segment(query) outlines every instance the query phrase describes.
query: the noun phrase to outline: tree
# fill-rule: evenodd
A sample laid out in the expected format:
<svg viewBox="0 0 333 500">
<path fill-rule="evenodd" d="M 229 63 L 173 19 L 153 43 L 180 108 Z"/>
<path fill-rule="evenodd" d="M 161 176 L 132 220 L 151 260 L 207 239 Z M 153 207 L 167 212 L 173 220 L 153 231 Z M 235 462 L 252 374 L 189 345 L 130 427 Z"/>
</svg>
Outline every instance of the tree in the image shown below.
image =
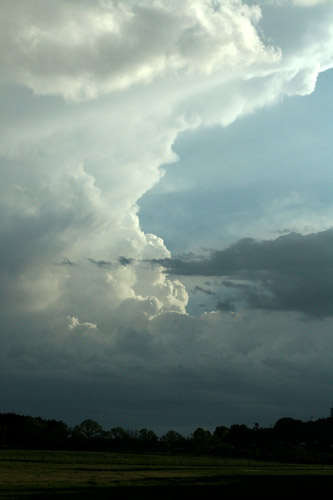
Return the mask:
<svg viewBox="0 0 333 500">
<path fill-rule="evenodd" d="M 150 451 L 157 448 L 158 443 L 158 439 L 156 435 L 152 430 L 148 430 L 144 428 L 139 431 L 138 439 L 142 449 L 145 450 Z"/>
<path fill-rule="evenodd" d="M 213 434 L 214 441 L 218 444 L 225 441 L 226 438 L 229 432 L 229 430 L 227 427 L 223 426 L 217 426 Z"/>
<path fill-rule="evenodd" d="M 118 426 L 119 427 L 112 428 L 110 431 L 110 436 L 116 449 L 126 449 L 128 446 L 130 439 L 129 435 L 128 434 L 122 427 Z"/>
<path fill-rule="evenodd" d="M 227 438 L 228 441 L 238 447 L 246 447 L 248 444 L 253 442 L 253 431 L 245 425 L 244 424 L 238 425 L 240 424 L 233 424 L 235 425 L 231 425 Z"/>
<path fill-rule="evenodd" d="M 48 446 L 49 442 L 48 441 L 48 428 L 46 423 L 43 419 L 31 417 L 27 417 L 24 428 L 24 433 L 27 440 L 28 446 L 34 448 L 38 448 Z"/>
<path fill-rule="evenodd" d="M 281 442 L 292 444 L 296 444 L 303 440 L 303 434 L 304 424 L 302 421 L 287 417 L 279 419 L 276 423 L 273 428 L 273 434 L 274 438 Z"/>
<path fill-rule="evenodd" d="M 201 454 L 208 453 L 212 445 L 212 437 L 210 431 L 206 430 L 202 428 L 197 428 L 192 435 L 191 441 L 192 443 L 192 448 L 194 453 Z"/>
<path fill-rule="evenodd" d="M 174 451 L 183 449 L 185 445 L 186 441 L 184 437 L 179 433 L 173 430 L 168 431 L 165 435 L 163 435 L 160 440 L 166 450 L 166 451 L 171 452 L 175 452 Z"/>
<path fill-rule="evenodd" d="M 76 437 L 85 440 L 90 441 L 94 439 L 104 437 L 105 433 L 101 425 L 95 421 L 90 419 L 86 419 L 78 425 L 74 427 L 73 434 Z"/>
</svg>

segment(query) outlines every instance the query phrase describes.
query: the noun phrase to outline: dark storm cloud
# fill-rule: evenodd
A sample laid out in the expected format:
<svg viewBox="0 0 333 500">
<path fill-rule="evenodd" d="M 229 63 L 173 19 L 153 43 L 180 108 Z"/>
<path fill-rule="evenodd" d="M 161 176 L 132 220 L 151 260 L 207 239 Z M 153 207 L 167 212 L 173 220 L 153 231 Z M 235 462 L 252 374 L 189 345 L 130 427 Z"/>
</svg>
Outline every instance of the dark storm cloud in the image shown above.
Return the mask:
<svg viewBox="0 0 333 500">
<path fill-rule="evenodd" d="M 112 266 L 112 262 L 108 261 L 100 260 L 96 260 L 92 258 L 88 258 L 89 262 L 99 267 L 104 268 L 110 268 Z"/>
<path fill-rule="evenodd" d="M 164 266 L 167 273 L 175 275 L 192 276 L 225 276 L 229 278 L 221 283 L 227 288 L 237 290 L 241 297 L 250 307 L 273 310 L 284 310 L 299 311 L 307 314 L 323 316 L 333 314 L 333 229 L 306 235 L 292 233 L 278 237 L 277 239 L 260 241 L 249 238 L 243 239 L 223 250 L 212 251 L 207 257 L 189 260 L 180 258 L 161 260 L 160 264 Z"/>
<path fill-rule="evenodd" d="M 97 260 L 92 258 L 88 258 L 88 261 L 93 264 L 101 268 L 109 268 L 113 266 L 113 264 L 111 261 L 101 260 Z M 134 259 L 123 257 L 125 256 L 120 256 L 118 259 L 118 263 L 122 266 L 126 267 L 134 262 Z"/>
<path fill-rule="evenodd" d="M 237 274 L 241 271 L 275 271 L 312 268 L 319 271 L 333 265 L 333 255 L 332 251 L 333 239 L 333 229 L 321 232 L 305 235 L 294 233 L 281 236 L 274 240 L 266 240 L 260 241 L 250 238 L 245 238 L 225 249 L 212 251 L 208 257 L 193 259 L 174 258 L 159 261 L 170 274 L 187 275 L 218 276 Z"/>
<path fill-rule="evenodd" d="M 217 304 L 217 309 L 222 312 L 234 312 L 235 310 L 235 305 L 232 299 L 225 299 L 227 300 L 219 301 Z"/>
<path fill-rule="evenodd" d="M 57 263 L 55 263 L 55 265 L 64 266 L 71 266 L 76 265 L 76 264 L 66 257 L 67 258 L 64 258 L 61 262 Z"/>
<path fill-rule="evenodd" d="M 199 286 L 195 286 L 193 290 L 193 293 L 199 292 L 203 293 L 207 295 L 216 295 L 215 292 L 210 291 L 212 290 L 206 289 L 204 288 Z"/>
<path fill-rule="evenodd" d="M 332 383 L 332 321 L 315 321 L 299 322 L 296 314 L 259 311 L 246 311 L 236 315 L 215 313 L 194 317 L 172 313 L 159 315 L 142 323 L 142 327 L 120 325 L 102 331 L 93 324 L 79 321 L 75 318 L 58 318 L 58 311 L 39 312 L 8 317 L 2 319 L 3 333 L 0 354 L 0 407 L 14 411 L 45 415 L 51 418 L 60 418 L 73 425 L 87 418 L 95 419 L 108 428 L 120 425 L 128 429 L 147 426 L 163 432 L 175 427 L 191 432 L 199 425 L 230 425 L 236 422 L 251 424 L 256 421 L 271 423 L 282 415 L 290 415 L 297 406 L 296 401 L 304 401 L 310 407 L 310 415 L 321 415 L 320 401 L 328 407 L 327 397 Z"/>
<path fill-rule="evenodd" d="M 125 267 L 131 264 L 132 262 L 133 264 L 134 259 L 130 258 L 127 258 L 123 256 L 120 256 L 118 260 L 118 261 L 121 265 Z"/>
</svg>

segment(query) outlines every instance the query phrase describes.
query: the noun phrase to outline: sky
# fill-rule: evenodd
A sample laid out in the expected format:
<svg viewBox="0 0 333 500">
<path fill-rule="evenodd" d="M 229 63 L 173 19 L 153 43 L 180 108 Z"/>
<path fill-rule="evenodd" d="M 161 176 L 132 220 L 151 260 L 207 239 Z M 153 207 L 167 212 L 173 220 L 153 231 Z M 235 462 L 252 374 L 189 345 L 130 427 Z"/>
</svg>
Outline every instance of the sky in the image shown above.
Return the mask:
<svg viewBox="0 0 333 500">
<path fill-rule="evenodd" d="M 172 429 L 187 435 L 200 426 L 213 431 L 217 425 L 243 424 L 269 426 L 285 416 L 307 420 L 328 416 L 333 399 L 333 204 L 331 192 L 333 53 L 333 3 L 329 0 L 56 0 L 0 0 L 2 11 L 0 34 L 0 203 L 1 207 L 0 230 L 0 411 L 60 419 L 72 426 L 91 417 L 107 430 L 120 425 L 126 429 L 150 428 L 160 434 Z"/>
</svg>

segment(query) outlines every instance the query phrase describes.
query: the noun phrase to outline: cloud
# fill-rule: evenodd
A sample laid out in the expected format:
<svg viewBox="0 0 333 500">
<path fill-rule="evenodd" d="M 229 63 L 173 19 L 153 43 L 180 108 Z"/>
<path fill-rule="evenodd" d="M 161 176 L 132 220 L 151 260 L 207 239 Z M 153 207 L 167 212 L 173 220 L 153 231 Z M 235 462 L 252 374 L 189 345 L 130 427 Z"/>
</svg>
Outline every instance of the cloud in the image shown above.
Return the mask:
<svg viewBox="0 0 333 500">
<path fill-rule="evenodd" d="M 166 259 L 158 262 L 165 267 L 166 272 L 174 275 L 195 276 L 222 276 L 230 278 L 222 283 L 230 289 L 241 291 L 241 297 L 250 307 L 263 309 L 300 311 L 306 314 L 321 315 L 333 315 L 331 290 L 333 285 L 333 258 L 331 250 L 333 242 L 333 229 L 304 235 L 295 233 L 290 233 L 279 237 L 274 240 L 266 240 L 260 241 L 249 238 L 243 239 L 223 250 L 211 252 L 208 256 L 190 260 L 179 258 Z M 222 310 L 231 303 L 229 299 L 218 304 L 218 309 Z"/>
<path fill-rule="evenodd" d="M 207 295 L 215 295 L 215 293 L 210 290 L 197 285 L 197 287 L 196 285 L 193 291 L 194 293 L 199 292 L 203 293 Z"/>
<path fill-rule="evenodd" d="M 63 258 L 61 262 L 55 263 L 55 265 L 66 266 L 72 266 L 76 264 L 66 257 L 64 258 Z"/>
<path fill-rule="evenodd" d="M 250 7 L 237 0 L 213 3 L 194 0 L 180 3 L 172 0 L 154 4 L 146 0 L 141 0 L 134 3 L 128 0 L 108 2 L 77 2 L 73 0 L 49 2 L 47 10 L 44 3 L 37 0 L 24 3 L 17 1 L 5 2 L 2 27 L 3 35 L 1 61 L 4 66 L 3 80 L 19 82 L 29 86 L 38 94 L 59 94 L 72 99 L 85 99 L 140 83 L 146 84 L 174 73 L 187 74 L 209 74 L 218 69 L 250 66 L 259 59 L 268 61 L 275 56 L 273 51 L 265 49 L 257 34 L 254 24 L 260 19 L 260 10 L 255 6 Z"/>
<path fill-rule="evenodd" d="M 235 305 L 232 299 L 225 299 L 227 300 L 219 301 L 216 306 L 218 311 L 225 312 L 230 312 L 234 313 L 235 311 Z"/>
<path fill-rule="evenodd" d="M 313 374 L 322 353 L 326 362 L 320 365 L 322 377 L 330 363 L 329 322 L 321 324 L 314 350 L 303 343 L 312 339 L 307 326 L 301 335 L 299 318 L 285 310 L 308 311 L 322 315 L 331 313 L 328 295 L 320 296 L 324 283 L 324 265 L 329 263 L 330 232 L 304 237 L 295 235 L 268 242 L 244 240 L 226 250 L 195 260 L 174 259 L 160 237 L 141 230 L 137 202 L 164 175 L 161 166 L 176 161 L 172 146 L 179 133 L 200 125 L 227 124 L 285 96 L 312 93 L 318 73 L 332 65 L 332 11 L 327 5 L 316 11 L 298 9 L 291 40 L 282 21 L 265 33 L 268 10 L 236 0 L 212 2 L 197 0 L 155 2 L 141 1 L 4 0 L 2 5 L 0 56 L 1 67 L 0 204 L 2 216 L 0 226 L 0 302 L 3 332 L 1 359 L 3 394 L 12 401 L 28 391 L 35 392 L 38 401 L 52 394 L 73 396 L 71 389 L 76 383 L 87 398 L 135 400 L 185 398 L 199 401 L 223 397 L 232 400 L 251 391 L 264 397 L 271 382 L 279 395 L 286 386 L 287 374 L 276 380 L 283 359 L 287 373 L 297 375 L 289 394 L 292 398 L 306 370 L 306 358 Z M 226 276 L 245 302 L 257 310 L 234 315 L 214 313 L 195 318 L 186 312 L 190 296 L 181 280 L 165 275 L 164 268 L 175 274 Z M 232 310 L 231 298 L 217 296 L 220 310 Z M 316 263 L 309 271 L 311 245 Z M 303 299 L 298 292 L 302 285 L 307 293 Z M 244 279 L 258 290 L 243 287 Z M 288 252 L 296 249 L 301 259 Z M 326 291 L 331 282 L 327 273 Z"/>
<path fill-rule="evenodd" d="M 6 324 L 2 341 L 1 360 L 2 401 L 7 400 L 14 407 L 19 407 L 22 398 L 26 400 L 26 408 L 35 405 L 44 412 L 54 407 L 48 389 L 54 387 L 53 397 L 62 418 L 74 425 L 84 415 L 89 415 L 109 427 L 115 422 L 130 428 L 144 423 L 164 432 L 174 425 L 191 433 L 194 425 L 203 425 L 209 417 L 212 426 L 240 422 L 252 423 L 260 418 L 261 425 L 268 425 L 282 415 L 298 415 L 297 411 L 312 415 L 322 415 L 332 379 L 332 320 L 300 322 L 297 314 L 283 312 L 244 311 L 235 315 L 215 313 L 205 314 L 198 318 L 174 313 L 166 313 L 136 325 L 120 324 L 106 331 L 75 318 L 49 323 L 47 330 L 40 323 L 41 317 L 30 318 L 22 330 L 19 317 L 14 324 Z"/>
<path fill-rule="evenodd" d="M 89 258 L 88 257 L 89 262 L 90 262 L 95 265 L 102 268 L 110 268 L 112 266 L 112 262 L 108 261 L 101 260 L 97 261 L 95 259 Z"/>
<path fill-rule="evenodd" d="M 303 6 L 309 7 L 321 4 L 328 3 L 328 0 L 293 0 L 294 5 Z"/>
<path fill-rule="evenodd" d="M 126 266 L 127 266 L 133 263 L 133 259 L 130 259 L 123 256 L 120 256 L 118 260 L 121 265 Z"/>
<path fill-rule="evenodd" d="M 73 317 L 68 319 L 70 319 L 70 321 L 68 325 L 69 330 L 79 329 L 84 331 L 86 329 L 96 329 L 97 327 L 97 325 L 92 323 L 80 323 L 78 319 L 78 318 Z"/>
</svg>

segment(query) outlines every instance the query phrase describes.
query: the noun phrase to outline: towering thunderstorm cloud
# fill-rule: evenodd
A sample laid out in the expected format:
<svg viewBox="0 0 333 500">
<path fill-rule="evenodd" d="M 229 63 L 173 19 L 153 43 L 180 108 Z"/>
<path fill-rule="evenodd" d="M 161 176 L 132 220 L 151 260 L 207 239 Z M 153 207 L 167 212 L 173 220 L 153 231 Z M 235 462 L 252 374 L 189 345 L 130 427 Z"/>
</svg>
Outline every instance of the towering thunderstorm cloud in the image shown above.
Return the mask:
<svg viewBox="0 0 333 500">
<path fill-rule="evenodd" d="M 158 234 L 145 234 L 140 227 L 137 201 L 163 177 L 162 165 L 178 160 L 171 147 L 181 131 L 213 125 L 227 126 L 239 118 L 289 96 L 313 93 L 319 73 L 333 66 L 333 11 L 331 2 L 308 0 L 281 1 L 201 0 L 79 0 L 1 0 L 0 87 L 1 110 L 0 153 L 1 157 L 0 292 L 2 325 L 1 368 L 4 388 L 2 406 L 20 410 L 25 393 L 32 393 L 27 411 L 40 411 L 39 403 L 52 385 L 55 401 L 66 387 L 68 400 L 75 399 L 75 391 L 104 400 L 146 401 L 148 386 L 150 400 L 182 398 L 196 400 L 211 391 L 213 401 L 218 397 L 214 387 L 223 384 L 223 396 L 232 398 L 251 384 L 264 394 L 279 367 L 281 352 L 289 374 L 295 355 L 294 347 L 311 335 L 309 323 L 300 332 L 298 318 L 288 306 L 280 313 L 272 306 L 275 327 L 261 307 L 231 316 L 214 311 L 195 318 L 186 313 L 189 295 L 181 279 L 165 272 L 164 262 L 173 257 Z M 331 344 L 326 322 L 318 326 L 320 338 L 311 349 L 313 365 Z M 305 372 L 303 356 L 299 353 L 298 374 Z M 199 377 L 194 389 L 188 380 Z M 287 19 L 293 31 L 284 29 Z M 262 331 L 269 326 L 266 338 Z M 174 375 L 178 381 L 174 390 Z"/>
</svg>

